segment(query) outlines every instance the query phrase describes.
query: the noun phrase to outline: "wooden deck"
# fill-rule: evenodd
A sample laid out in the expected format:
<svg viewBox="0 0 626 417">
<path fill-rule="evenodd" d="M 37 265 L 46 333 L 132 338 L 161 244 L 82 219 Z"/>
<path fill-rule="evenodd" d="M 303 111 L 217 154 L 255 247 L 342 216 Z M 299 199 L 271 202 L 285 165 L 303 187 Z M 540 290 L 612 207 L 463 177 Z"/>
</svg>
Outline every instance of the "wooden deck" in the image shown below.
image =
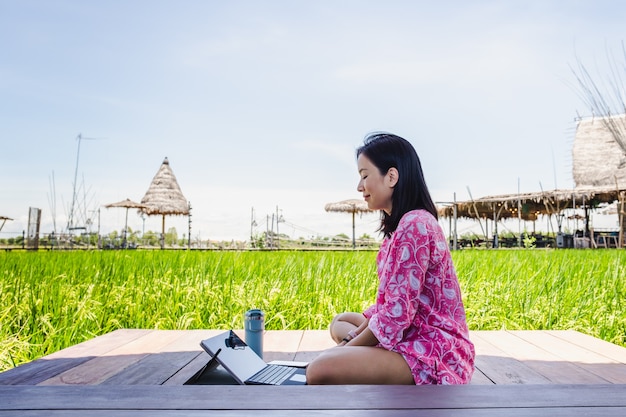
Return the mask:
<svg viewBox="0 0 626 417">
<path fill-rule="evenodd" d="M 237 386 L 227 379 L 211 380 L 211 375 L 199 379 L 202 383 L 219 385 L 186 385 L 208 361 L 209 357 L 199 346 L 199 341 L 222 331 L 215 330 L 165 331 L 123 329 L 101 336 L 0 374 L 0 416 L 214 416 L 270 416 L 300 416 L 393 416 L 549 416 L 626 416 L 626 349 L 574 331 L 479 331 L 470 333 L 477 350 L 476 370 L 471 384 L 466 386 L 325 386 L 275 387 Z M 265 337 L 264 360 L 309 361 L 323 350 L 332 346 L 328 331 L 267 331 Z"/>
</svg>

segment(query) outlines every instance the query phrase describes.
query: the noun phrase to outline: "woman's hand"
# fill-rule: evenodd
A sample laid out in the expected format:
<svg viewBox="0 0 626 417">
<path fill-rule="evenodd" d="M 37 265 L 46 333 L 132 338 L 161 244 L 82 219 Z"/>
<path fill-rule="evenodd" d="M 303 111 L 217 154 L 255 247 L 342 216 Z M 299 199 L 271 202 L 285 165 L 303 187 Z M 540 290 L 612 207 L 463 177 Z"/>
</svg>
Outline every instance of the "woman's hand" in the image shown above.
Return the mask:
<svg viewBox="0 0 626 417">
<path fill-rule="evenodd" d="M 352 330 L 348 332 L 348 335 L 342 339 L 338 345 L 339 346 L 343 346 L 345 345 L 358 336 L 356 330 Z"/>
<path fill-rule="evenodd" d="M 354 330 L 350 331 L 346 337 L 337 345 L 339 346 L 343 346 L 347 345 L 352 346 L 376 346 L 379 342 L 378 340 L 368 327 L 369 319 L 367 319 L 358 327 Z"/>
<path fill-rule="evenodd" d="M 362 331 L 354 338 L 350 340 L 345 344 L 351 346 L 373 346 L 378 345 L 379 341 L 370 329 L 366 327 L 363 331 Z"/>
</svg>

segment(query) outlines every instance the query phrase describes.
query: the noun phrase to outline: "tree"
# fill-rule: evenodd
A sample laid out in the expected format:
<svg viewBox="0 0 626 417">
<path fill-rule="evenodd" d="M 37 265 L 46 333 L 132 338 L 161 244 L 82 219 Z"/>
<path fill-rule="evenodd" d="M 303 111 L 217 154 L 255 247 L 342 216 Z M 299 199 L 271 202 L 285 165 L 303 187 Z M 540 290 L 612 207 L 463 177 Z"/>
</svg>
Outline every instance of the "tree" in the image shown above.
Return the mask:
<svg viewBox="0 0 626 417">
<path fill-rule="evenodd" d="M 172 227 L 168 229 L 169 230 L 165 233 L 165 237 L 164 237 L 166 246 L 167 245 L 172 246 L 176 244 L 178 239 L 178 235 L 175 227 Z"/>
<path fill-rule="evenodd" d="M 159 244 L 159 238 L 155 232 L 153 231 L 147 231 L 142 237 L 142 241 L 144 245 L 151 246 L 158 246 Z"/>
</svg>

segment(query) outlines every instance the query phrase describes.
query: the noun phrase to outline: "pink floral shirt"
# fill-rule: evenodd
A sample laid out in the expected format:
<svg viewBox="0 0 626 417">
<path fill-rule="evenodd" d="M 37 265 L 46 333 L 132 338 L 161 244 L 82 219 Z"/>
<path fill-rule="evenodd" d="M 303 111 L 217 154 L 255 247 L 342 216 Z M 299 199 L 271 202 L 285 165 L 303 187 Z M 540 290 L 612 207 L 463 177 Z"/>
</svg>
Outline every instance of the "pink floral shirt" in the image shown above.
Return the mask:
<svg viewBox="0 0 626 417">
<path fill-rule="evenodd" d="M 474 371 L 474 347 L 469 337 L 465 313 L 458 281 L 444 234 L 436 219 L 426 210 L 415 210 L 403 215 L 395 232 L 388 238 L 384 239 L 377 257 L 377 268 L 380 281 L 375 305 L 368 308 L 363 314 L 369 319 L 369 327 L 379 341 L 379 347 L 400 353 L 410 366 L 416 384 L 468 384 Z"/>
</svg>

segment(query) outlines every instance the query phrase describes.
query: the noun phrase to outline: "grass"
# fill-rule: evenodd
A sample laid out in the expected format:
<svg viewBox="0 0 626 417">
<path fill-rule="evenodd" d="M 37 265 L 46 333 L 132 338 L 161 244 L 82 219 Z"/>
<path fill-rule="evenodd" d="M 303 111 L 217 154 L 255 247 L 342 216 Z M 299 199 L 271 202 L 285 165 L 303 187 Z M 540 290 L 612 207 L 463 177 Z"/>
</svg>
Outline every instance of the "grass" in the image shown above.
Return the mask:
<svg viewBox="0 0 626 417">
<path fill-rule="evenodd" d="M 463 288 L 470 329 L 476 330 L 511 329 L 539 330 L 548 329 L 570 329 L 577 330 L 626 347 L 626 252 L 622 250 L 570 250 L 550 251 L 536 250 L 526 251 L 514 250 L 508 251 L 456 252 L 454 256 Z"/>
<path fill-rule="evenodd" d="M 0 371 L 119 328 L 191 329 L 196 328 L 243 328 L 243 313 L 250 308 L 261 308 L 266 314 L 266 329 L 325 329 L 333 315 L 342 311 L 359 311 L 373 302 L 376 289 L 375 252 L 206 252 L 172 251 L 95 251 L 91 252 L 0 252 Z M 616 250 L 521 250 L 473 251 L 453 252 L 464 296 L 470 328 L 476 330 L 503 329 L 575 329 L 617 344 L 626 345 L 625 280 L 626 251 Z"/>
</svg>

